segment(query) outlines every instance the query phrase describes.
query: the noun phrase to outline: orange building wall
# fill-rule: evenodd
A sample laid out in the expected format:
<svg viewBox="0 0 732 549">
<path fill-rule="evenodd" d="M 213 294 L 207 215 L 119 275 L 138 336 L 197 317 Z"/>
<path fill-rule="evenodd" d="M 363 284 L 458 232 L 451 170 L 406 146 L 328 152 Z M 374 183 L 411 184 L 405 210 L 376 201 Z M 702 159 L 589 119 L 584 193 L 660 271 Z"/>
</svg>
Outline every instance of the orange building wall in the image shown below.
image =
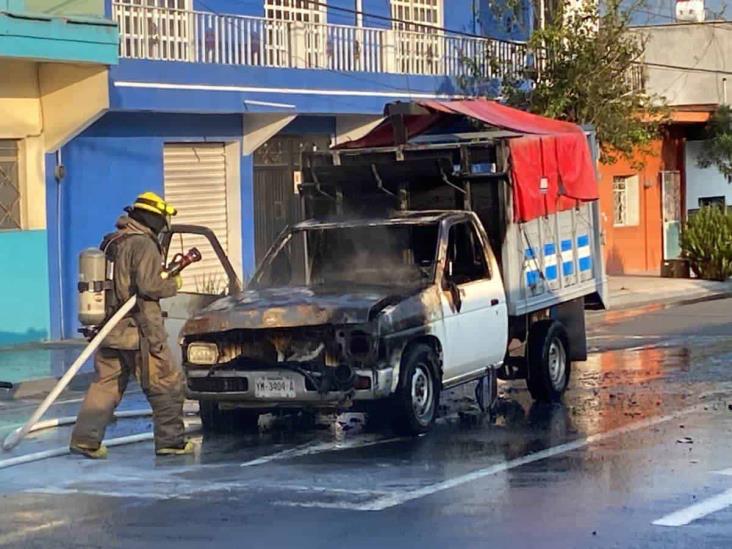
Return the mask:
<svg viewBox="0 0 732 549">
<path fill-rule="evenodd" d="M 599 168 L 600 204 L 604 236 L 604 246 L 607 274 L 659 274 L 663 255 L 660 172 L 663 168 L 662 151 L 662 140 L 653 143 L 651 154 L 645 158 L 645 165 L 640 171 L 631 167 L 630 162 L 621 160 L 611 165 L 600 164 Z M 618 176 L 630 176 L 639 175 L 639 225 L 630 227 L 613 227 L 613 177 Z"/>
</svg>

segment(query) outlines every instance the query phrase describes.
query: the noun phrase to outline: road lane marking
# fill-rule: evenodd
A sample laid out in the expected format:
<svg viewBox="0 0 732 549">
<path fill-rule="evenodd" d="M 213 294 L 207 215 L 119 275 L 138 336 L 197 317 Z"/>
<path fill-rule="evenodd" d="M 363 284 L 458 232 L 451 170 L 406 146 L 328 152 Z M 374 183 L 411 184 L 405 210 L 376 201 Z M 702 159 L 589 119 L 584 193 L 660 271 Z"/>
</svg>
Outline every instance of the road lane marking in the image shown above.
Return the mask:
<svg viewBox="0 0 732 549">
<path fill-rule="evenodd" d="M 185 495 L 179 495 L 157 494 L 149 492 L 143 492 L 129 491 L 123 492 L 117 491 L 90 489 L 81 489 L 58 487 L 45 487 L 40 489 L 30 489 L 24 490 L 25 493 L 32 494 L 61 495 L 69 495 L 82 494 L 86 496 L 94 496 L 116 498 L 132 498 L 156 500 L 183 499 L 192 499 Z"/>
<path fill-rule="evenodd" d="M 651 523 L 654 525 L 672 527 L 685 526 L 692 522 L 724 509 L 728 507 L 732 506 L 732 488 L 722 493 L 675 512 L 665 516 Z"/>
<path fill-rule="evenodd" d="M 272 484 L 270 485 L 263 485 L 262 488 L 277 489 L 281 490 L 283 489 L 295 491 L 318 493 L 331 493 L 353 495 L 383 496 L 390 493 L 382 490 L 356 489 L 319 486 L 298 485 L 286 484 Z"/>
<path fill-rule="evenodd" d="M 732 468 L 728 468 L 730 469 L 719 470 L 721 471 L 715 471 L 714 474 L 729 476 L 732 476 Z"/>
<path fill-rule="evenodd" d="M 475 482 L 487 477 L 516 468 L 573 451 L 620 436 L 671 421 L 687 415 L 702 411 L 710 406 L 710 402 L 706 402 L 665 415 L 643 420 L 621 427 L 532 453 L 525 456 L 500 463 L 440 482 L 414 490 L 393 492 L 389 495 L 374 499 L 369 502 L 356 504 L 338 503 L 338 508 L 361 511 L 381 511 L 394 507 L 444 491 Z M 304 506 L 296 502 L 278 502 L 282 505 L 295 506 Z M 322 508 L 332 508 L 333 503 L 322 504 Z M 307 503 L 308 507 L 318 507 L 317 503 Z"/>
<path fill-rule="evenodd" d="M 240 464 L 241 467 L 248 467 L 260 465 L 280 460 L 306 456 L 328 452 L 334 452 L 368 447 L 396 442 L 411 440 L 409 437 L 395 437 L 393 438 L 370 440 L 361 440 L 357 439 L 340 442 L 312 442 L 298 446 L 294 448 L 271 454 Z"/>
<path fill-rule="evenodd" d="M 587 337 L 588 340 L 601 339 L 628 339 L 635 340 L 656 339 L 660 339 L 668 336 L 663 335 L 649 335 L 645 336 L 641 335 L 628 335 L 606 334 L 601 335 L 592 335 Z"/>
<path fill-rule="evenodd" d="M 57 520 L 14 531 L 7 534 L 0 535 L 0 545 L 5 545 L 15 543 L 21 541 L 25 536 L 33 534 L 57 527 L 68 525 L 71 522 L 68 520 Z"/>
</svg>

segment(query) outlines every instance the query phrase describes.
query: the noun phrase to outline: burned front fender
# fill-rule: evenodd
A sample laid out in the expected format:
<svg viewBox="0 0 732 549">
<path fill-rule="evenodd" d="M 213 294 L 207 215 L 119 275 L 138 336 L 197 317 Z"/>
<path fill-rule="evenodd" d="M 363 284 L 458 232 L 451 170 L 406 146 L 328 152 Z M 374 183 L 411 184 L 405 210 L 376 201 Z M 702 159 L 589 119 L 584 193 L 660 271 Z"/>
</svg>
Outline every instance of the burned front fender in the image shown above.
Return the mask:
<svg viewBox="0 0 732 549">
<path fill-rule="evenodd" d="M 433 346 L 441 361 L 441 328 L 443 318 L 441 301 L 439 289 L 433 285 L 416 294 L 409 297 L 384 309 L 377 319 L 378 327 L 381 361 L 382 367 L 393 369 L 394 373 L 391 390 L 395 392 L 399 380 L 401 361 L 403 355 L 408 346 L 416 342 L 423 342 Z"/>
</svg>

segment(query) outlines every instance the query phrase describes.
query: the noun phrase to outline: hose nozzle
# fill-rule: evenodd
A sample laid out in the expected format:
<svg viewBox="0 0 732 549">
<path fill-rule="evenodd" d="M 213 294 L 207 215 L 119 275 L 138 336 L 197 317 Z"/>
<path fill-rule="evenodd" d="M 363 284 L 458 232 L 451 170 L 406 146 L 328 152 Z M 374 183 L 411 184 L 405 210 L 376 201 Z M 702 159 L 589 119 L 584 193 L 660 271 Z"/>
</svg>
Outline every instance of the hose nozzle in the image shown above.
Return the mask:
<svg viewBox="0 0 732 549">
<path fill-rule="evenodd" d="M 173 278 L 178 275 L 188 266 L 194 263 L 201 261 L 202 255 L 197 248 L 193 247 L 185 254 L 177 254 L 162 274 L 163 279 Z"/>
</svg>

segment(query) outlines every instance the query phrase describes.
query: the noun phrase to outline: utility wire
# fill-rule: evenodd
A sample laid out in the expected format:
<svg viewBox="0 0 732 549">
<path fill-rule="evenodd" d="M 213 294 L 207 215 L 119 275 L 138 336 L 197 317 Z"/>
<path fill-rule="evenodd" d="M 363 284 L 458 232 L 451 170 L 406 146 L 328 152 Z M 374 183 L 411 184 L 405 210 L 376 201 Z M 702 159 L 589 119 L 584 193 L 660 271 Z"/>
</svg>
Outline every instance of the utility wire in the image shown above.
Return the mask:
<svg viewBox="0 0 732 549">
<path fill-rule="evenodd" d="M 496 41 L 519 43 L 525 43 L 521 41 L 503 40 L 498 40 L 485 36 L 447 28 L 429 24 L 410 21 L 398 18 L 375 14 L 343 7 L 330 5 L 325 2 L 318 0 L 301 0 L 305 3 L 335 11 L 347 13 L 354 15 L 359 15 L 366 18 L 395 23 L 401 23 L 408 26 L 422 28 L 428 30 L 438 30 L 450 34 L 472 38 L 497 40 Z"/>
<path fill-rule="evenodd" d="M 694 67 L 673 65 L 667 64 L 638 61 L 634 64 L 656 68 L 670 70 L 692 72 L 697 72 L 713 74 L 731 75 L 732 71 L 727 70 L 711 69 Z"/>
<path fill-rule="evenodd" d="M 638 8 L 634 11 L 641 13 L 652 16 L 672 21 L 676 20 L 674 16 L 669 15 L 660 13 L 645 9 Z M 641 28 L 645 26 L 650 26 L 648 25 L 633 25 L 633 28 Z"/>
</svg>

